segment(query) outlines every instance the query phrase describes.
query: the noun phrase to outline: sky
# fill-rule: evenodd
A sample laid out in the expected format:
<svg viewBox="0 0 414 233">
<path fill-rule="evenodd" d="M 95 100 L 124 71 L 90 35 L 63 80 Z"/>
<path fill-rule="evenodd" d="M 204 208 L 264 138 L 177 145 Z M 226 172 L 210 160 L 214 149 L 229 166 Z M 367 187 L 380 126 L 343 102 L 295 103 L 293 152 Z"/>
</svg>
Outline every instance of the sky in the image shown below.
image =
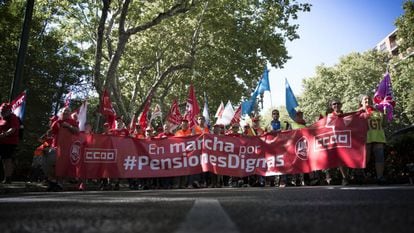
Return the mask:
<svg viewBox="0 0 414 233">
<path fill-rule="evenodd" d="M 322 64 L 329 67 L 339 63 L 340 58 L 354 52 L 365 52 L 375 47 L 376 45 L 396 28 L 394 23 L 396 19 L 404 13 L 402 6 L 405 0 L 309 0 L 301 2 L 308 2 L 312 4 L 311 11 L 298 14 L 300 18 L 294 22 L 300 25 L 298 31 L 300 38 L 286 43 L 289 56 L 291 57 L 281 70 L 274 67 L 269 67 L 269 78 L 271 93 L 266 92 L 264 99 L 264 110 L 285 105 L 285 78 L 287 79 L 296 97 L 303 92 L 302 80 L 306 78 L 313 77 L 317 66 Z"/>
</svg>

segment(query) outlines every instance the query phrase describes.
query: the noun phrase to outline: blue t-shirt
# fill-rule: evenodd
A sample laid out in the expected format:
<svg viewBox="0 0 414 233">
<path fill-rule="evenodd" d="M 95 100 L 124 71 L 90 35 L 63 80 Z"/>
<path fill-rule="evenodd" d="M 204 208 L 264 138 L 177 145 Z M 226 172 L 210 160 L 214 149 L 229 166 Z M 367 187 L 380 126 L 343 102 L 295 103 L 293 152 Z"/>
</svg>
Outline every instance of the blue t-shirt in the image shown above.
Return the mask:
<svg viewBox="0 0 414 233">
<path fill-rule="evenodd" d="M 272 130 L 276 131 L 281 129 L 281 125 L 280 121 L 276 121 L 272 120 L 271 123 Z"/>
</svg>

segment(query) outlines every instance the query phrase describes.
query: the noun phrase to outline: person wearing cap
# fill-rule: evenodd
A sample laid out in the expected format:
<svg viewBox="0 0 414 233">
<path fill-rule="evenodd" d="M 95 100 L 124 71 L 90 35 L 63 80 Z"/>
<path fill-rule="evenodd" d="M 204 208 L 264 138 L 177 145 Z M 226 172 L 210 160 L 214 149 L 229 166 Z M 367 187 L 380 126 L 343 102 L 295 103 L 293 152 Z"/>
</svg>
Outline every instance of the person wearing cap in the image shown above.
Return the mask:
<svg viewBox="0 0 414 233">
<path fill-rule="evenodd" d="M 3 103 L 0 107 L 0 155 L 3 165 L 4 179 L 2 183 L 7 184 L 11 184 L 11 179 L 13 171 L 13 157 L 15 153 L 17 146 L 19 142 L 19 134 L 20 122 L 18 118 L 12 111 L 12 106 L 8 103 Z"/>
<path fill-rule="evenodd" d="M 122 117 L 118 116 L 117 118 L 116 116 L 115 127 L 115 128 L 110 130 L 111 134 L 112 135 L 117 136 L 121 136 L 125 137 L 129 136 L 129 132 L 126 128 L 125 124 Z"/>
</svg>

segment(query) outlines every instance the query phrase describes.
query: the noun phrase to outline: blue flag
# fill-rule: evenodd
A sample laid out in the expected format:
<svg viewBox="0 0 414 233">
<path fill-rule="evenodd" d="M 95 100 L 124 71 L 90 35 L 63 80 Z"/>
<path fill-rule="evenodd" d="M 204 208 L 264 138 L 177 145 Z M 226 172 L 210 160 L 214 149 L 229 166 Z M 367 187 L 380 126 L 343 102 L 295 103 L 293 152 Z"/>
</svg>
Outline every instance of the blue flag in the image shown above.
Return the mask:
<svg viewBox="0 0 414 233">
<path fill-rule="evenodd" d="M 270 87 L 268 74 L 268 70 L 266 66 L 265 66 L 263 74 L 261 80 L 259 82 L 258 86 L 256 90 L 259 94 L 263 94 L 266 91 L 270 91 Z"/>
<path fill-rule="evenodd" d="M 258 90 L 257 88 L 253 94 L 252 94 L 251 98 L 247 101 L 242 102 L 242 115 L 248 115 L 252 112 L 253 112 L 255 104 L 256 104 L 256 100 L 258 95 Z"/>
<path fill-rule="evenodd" d="M 266 91 L 270 91 L 270 87 L 268 74 L 268 70 L 266 66 L 265 66 L 263 75 L 258 84 L 250 99 L 250 100 L 242 102 L 242 115 L 251 114 L 249 113 L 253 112 L 257 97 L 259 94 L 263 94 Z"/>
<path fill-rule="evenodd" d="M 291 119 L 294 119 L 296 114 L 296 110 L 295 109 L 298 105 L 297 101 L 289 84 L 287 80 L 288 79 L 285 79 L 286 93 L 286 108 L 289 115 Z"/>
</svg>

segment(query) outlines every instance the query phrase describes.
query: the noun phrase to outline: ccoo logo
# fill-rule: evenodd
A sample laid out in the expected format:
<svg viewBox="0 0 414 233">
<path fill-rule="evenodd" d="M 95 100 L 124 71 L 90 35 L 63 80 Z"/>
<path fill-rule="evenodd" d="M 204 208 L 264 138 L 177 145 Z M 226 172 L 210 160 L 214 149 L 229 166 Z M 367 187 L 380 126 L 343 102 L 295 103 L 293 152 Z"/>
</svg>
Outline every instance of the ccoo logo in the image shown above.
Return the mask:
<svg viewBox="0 0 414 233">
<path fill-rule="evenodd" d="M 297 157 L 302 160 L 308 160 L 308 143 L 305 137 L 301 137 L 296 143 L 295 148 L 295 152 Z"/>
<path fill-rule="evenodd" d="M 70 159 L 72 164 L 75 165 L 79 163 L 81 154 L 81 142 L 79 141 L 74 141 L 70 149 Z"/>
</svg>

